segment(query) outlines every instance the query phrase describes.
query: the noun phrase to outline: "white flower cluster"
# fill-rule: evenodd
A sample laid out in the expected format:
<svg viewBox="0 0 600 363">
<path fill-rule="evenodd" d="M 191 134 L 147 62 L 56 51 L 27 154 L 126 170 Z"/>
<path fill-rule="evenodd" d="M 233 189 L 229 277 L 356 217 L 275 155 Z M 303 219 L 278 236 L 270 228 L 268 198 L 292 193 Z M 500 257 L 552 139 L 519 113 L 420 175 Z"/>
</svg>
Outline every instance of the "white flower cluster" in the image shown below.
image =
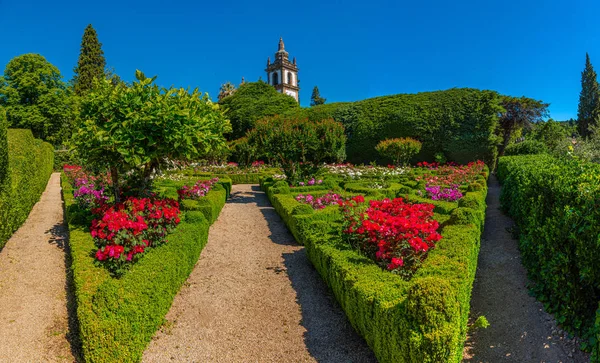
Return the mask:
<svg viewBox="0 0 600 363">
<path fill-rule="evenodd" d="M 283 174 L 275 174 L 271 177 L 275 180 L 283 180 L 287 179 L 287 176 Z"/>
<path fill-rule="evenodd" d="M 328 173 L 342 177 L 346 179 L 376 178 L 386 179 L 406 173 L 410 169 L 397 167 L 393 168 L 378 166 L 355 166 L 351 164 L 326 164 L 324 167 Z"/>
</svg>

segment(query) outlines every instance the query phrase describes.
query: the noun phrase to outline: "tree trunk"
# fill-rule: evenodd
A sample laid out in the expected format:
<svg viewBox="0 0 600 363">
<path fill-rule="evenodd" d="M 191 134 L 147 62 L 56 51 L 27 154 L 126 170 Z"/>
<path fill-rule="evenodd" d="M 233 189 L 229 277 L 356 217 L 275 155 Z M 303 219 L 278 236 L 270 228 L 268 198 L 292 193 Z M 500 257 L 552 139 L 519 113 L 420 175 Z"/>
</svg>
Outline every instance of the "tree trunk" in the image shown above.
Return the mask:
<svg viewBox="0 0 600 363">
<path fill-rule="evenodd" d="M 118 179 L 118 171 L 116 167 L 112 166 L 111 165 L 110 170 L 113 187 L 113 191 L 115 199 L 115 203 L 120 203 L 120 191 Z"/>
</svg>

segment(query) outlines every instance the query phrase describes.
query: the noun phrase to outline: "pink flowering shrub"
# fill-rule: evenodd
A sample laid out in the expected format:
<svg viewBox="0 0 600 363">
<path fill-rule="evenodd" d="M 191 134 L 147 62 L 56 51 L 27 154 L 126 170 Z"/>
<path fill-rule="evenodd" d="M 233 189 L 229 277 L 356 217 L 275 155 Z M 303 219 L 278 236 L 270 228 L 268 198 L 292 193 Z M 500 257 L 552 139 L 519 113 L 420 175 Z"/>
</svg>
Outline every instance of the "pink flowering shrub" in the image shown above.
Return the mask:
<svg viewBox="0 0 600 363">
<path fill-rule="evenodd" d="M 308 186 L 321 185 L 323 182 L 323 180 L 319 179 L 318 180 L 313 177 L 309 180 L 305 182 L 306 181 L 300 181 L 294 184 L 290 184 L 290 187 L 292 187 L 301 186 L 299 187 Z"/>
<path fill-rule="evenodd" d="M 309 194 L 307 195 L 299 195 L 295 198 L 298 202 L 310 205 L 313 209 L 317 210 L 322 209 L 328 206 L 337 205 L 339 201 L 344 200 L 339 194 L 333 193 L 328 193 L 320 197 L 315 197 Z"/>
<path fill-rule="evenodd" d="M 192 199 L 196 200 L 201 198 L 205 196 L 210 190 L 214 184 L 218 182 L 219 178 L 214 178 L 210 180 L 200 180 L 196 182 L 192 187 L 185 185 L 179 189 L 177 191 L 180 200 L 183 199 Z"/>
</svg>

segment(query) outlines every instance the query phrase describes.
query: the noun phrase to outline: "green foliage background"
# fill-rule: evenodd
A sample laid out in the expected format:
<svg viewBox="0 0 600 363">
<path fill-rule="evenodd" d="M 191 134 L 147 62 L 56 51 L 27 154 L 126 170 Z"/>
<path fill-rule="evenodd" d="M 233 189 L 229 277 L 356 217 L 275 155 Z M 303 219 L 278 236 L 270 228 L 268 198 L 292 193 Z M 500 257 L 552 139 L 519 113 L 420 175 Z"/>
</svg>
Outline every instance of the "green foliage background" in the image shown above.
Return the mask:
<svg viewBox="0 0 600 363">
<path fill-rule="evenodd" d="M 230 139 L 237 139 L 244 136 L 247 131 L 253 128 L 256 121 L 267 116 L 271 116 L 278 115 L 290 110 L 299 110 L 300 106 L 293 97 L 279 93 L 275 88 L 262 81 L 242 84 L 233 95 L 223 98 L 219 103 L 226 111 L 225 115 L 230 120 L 233 130 Z"/>
<path fill-rule="evenodd" d="M 8 126 L 4 109 L 0 108 L 0 193 L 4 188 L 8 178 L 9 169 L 8 158 L 8 142 L 7 138 Z"/>
<path fill-rule="evenodd" d="M 547 153 L 548 151 L 547 145 L 540 141 L 534 140 L 525 140 L 525 141 L 518 143 L 511 144 L 506 148 L 505 153 L 506 156 L 520 155 L 537 154 Z"/>
</svg>

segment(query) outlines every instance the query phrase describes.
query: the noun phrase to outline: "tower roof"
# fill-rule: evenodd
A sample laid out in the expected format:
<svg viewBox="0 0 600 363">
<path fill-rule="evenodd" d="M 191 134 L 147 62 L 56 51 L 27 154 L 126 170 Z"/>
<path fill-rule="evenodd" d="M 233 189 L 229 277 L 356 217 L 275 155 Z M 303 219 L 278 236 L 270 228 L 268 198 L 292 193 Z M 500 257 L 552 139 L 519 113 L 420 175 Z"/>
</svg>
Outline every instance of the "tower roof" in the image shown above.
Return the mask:
<svg viewBox="0 0 600 363">
<path fill-rule="evenodd" d="M 278 48 L 278 51 L 283 51 L 285 50 L 284 45 L 284 43 L 282 37 L 280 37 Z"/>
</svg>

